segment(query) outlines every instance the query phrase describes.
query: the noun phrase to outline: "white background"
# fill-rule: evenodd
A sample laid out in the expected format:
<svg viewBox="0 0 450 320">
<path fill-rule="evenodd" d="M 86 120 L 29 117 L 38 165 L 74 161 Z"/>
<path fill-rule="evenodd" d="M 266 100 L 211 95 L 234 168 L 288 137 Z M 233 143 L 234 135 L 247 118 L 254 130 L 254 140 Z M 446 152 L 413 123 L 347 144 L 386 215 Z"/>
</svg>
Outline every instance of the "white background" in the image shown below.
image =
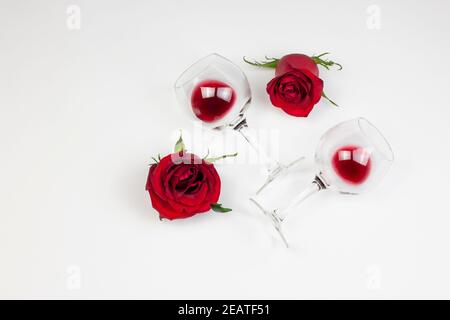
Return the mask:
<svg viewBox="0 0 450 320">
<path fill-rule="evenodd" d="M 449 1 L 205 1 L 32 1 L 0 0 L 0 298 L 450 298 L 449 215 L 448 201 L 450 116 L 449 108 L 450 6 Z M 329 126 L 360 115 L 370 119 L 387 136 L 396 154 L 395 164 L 381 186 L 367 195 L 350 197 L 328 192 L 319 193 L 305 202 L 286 227 L 293 248 L 286 250 L 246 199 L 263 179 L 258 165 L 216 165 L 224 183 L 220 201 L 235 210 L 226 214 L 211 213 L 180 221 L 160 222 L 144 189 L 151 155 L 170 152 L 179 128 L 192 129 L 190 122 L 178 108 L 172 88 L 174 80 L 188 65 L 211 52 L 218 52 L 236 62 L 250 78 L 254 100 L 247 114 L 250 127 L 279 130 L 281 159 L 286 162 L 304 153 L 311 161 L 318 138 Z M 292 118 L 270 105 L 264 87 L 273 75 L 272 70 L 259 70 L 243 63 L 242 56 L 261 58 L 265 55 L 278 56 L 293 52 L 316 54 L 331 50 L 333 58 L 344 65 L 343 71 L 321 72 L 327 94 L 342 106 L 336 109 L 322 100 L 308 118 Z M 72 4 L 81 8 L 81 30 L 68 29 L 66 9 Z M 370 4 L 381 10 L 379 30 L 370 23 Z M 305 181 L 315 173 L 311 168 Z"/>
</svg>

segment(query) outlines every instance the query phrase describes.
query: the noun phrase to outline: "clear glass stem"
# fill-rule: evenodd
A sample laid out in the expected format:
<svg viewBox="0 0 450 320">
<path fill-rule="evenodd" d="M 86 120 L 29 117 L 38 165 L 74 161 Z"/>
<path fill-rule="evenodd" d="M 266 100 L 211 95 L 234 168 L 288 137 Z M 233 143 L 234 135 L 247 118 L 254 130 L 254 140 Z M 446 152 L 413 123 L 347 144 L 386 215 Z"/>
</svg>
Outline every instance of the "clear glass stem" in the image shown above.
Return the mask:
<svg viewBox="0 0 450 320">
<path fill-rule="evenodd" d="M 258 147 L 257 140 L 249 129 L 247 124 L 246 119 L 242 119 L 233 129 L 239 132 L 247 142 L 256 152 L 260 160 L 262 160 L 268 171 L 268 175 L 264 184 L 256 191 L 256 196 L 273 181 L 277 177 L 287 173 L 291 167 L 293 167 L 300 162 L 304 160 L 304 156 L 299 158 L 287 165 L 282 164 L 272 158 L 265 152 Z"/>
<path fill-rule="evenodd" d="M 283 169 L 283 166 L 279 162 L 268 156 L 268 154 L 258 146 L 257 139 L 249 129 L 245 118 L 234 127 L 234 130 L 238 131 L 257 154 L 259 158 L 264 164 L 267 168 L 269 175 L 277 172 Z"/>
<path fill-rule="evenodd" d="M 281 209 L 276 210 L 276 213 L 281 221 L 284 221 L 289 213 L 301 203 L 306 199 L 312 195 L 323 189 L 325 189 L 325 186 L 323 182 L 316 176 L 315 180 L 305 189 L 290 201 L 287 206 Z"/>
<path fill-rule="evenodd" d="M 264 214 L 265 216 L 269 217 L 272 224 L 282 239 L 287 248 L 289 246 L 288 241 L 284 234 L 282 227 L 282 223 L 286 217 L 289 212 L 296 207 L 307 198 L 321 190 L 326 188 L 326 186 L 322 180 L 317 176 L 316 176 L 313 182 L 304 190 L 291 200 L 287 206 L 281 209 L 272 210 L 268 210 L 265 208 L 253 198 L 250 198 L 250 201 L 254 203 Z"/>
</svg>

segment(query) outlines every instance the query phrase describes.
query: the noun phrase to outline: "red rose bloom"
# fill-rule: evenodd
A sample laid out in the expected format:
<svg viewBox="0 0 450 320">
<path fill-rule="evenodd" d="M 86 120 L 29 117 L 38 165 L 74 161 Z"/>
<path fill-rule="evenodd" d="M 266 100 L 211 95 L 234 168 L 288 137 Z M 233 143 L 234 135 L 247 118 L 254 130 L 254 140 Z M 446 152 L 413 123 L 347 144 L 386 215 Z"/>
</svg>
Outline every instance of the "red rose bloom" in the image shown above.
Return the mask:
<svg viewBox="0 0 450 320">
<path fill-rule="evenodd" d="M 267 92 L 273 105 L 280 108 L 285 112 L 296 117 L 307 117 L 316 103 L 320 100 L 323 90 L 323 81 L 311 72 L 305 69 L 293 69 L 273 79 L 267 84 Z"/>
<path fill-rule="evenodd" d="M 183 151 L 181 152 L 168 155 L 161 159 L 159 163 L 153 164 L 150 168 L 146 188 L 150 195 L 152 205 L 159 213 L 162 218 L 173 219 L 187 218 L 199 213 L 205 212 L 211 210 L 211 204 L 217 203 L 220 194 L 221 186 L 221 180 L 213 164 L 208 163 L 195 155 Z"/>
</svg>

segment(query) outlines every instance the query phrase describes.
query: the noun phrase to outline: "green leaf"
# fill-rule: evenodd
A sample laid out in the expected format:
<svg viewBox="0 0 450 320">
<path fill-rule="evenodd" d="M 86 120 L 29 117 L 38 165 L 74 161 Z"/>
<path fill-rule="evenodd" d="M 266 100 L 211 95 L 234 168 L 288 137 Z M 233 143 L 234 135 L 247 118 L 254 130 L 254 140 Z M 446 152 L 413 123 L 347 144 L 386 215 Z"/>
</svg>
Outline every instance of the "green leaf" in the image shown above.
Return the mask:
<svg viewBox="0 0 450 320">
<path fill-rule="evenodd" d="M 269 68 L 276 68 L 280 59 L 274 58 L 270 58 L 266 56 L 266 61 L 255 61 L 257 60 L 251 61 L 246 59 L 246 57 L 242 57 L 245 62 L 254 66 Z"/>
<path fill-rule="evenodd" d="M 215 161 L 231 157 L 236 157 L 238 155 L 237 151 L 236 153 L 227 155 L 224 155 L 217 157 L 206 158 L 205 161 L 211 163 L 215 162 Z"/>
<path fill-rule="evenodd" d="M 181 132 L 180 131 L 180 136 L 174 148 L 174 152 L 177 153 L 182 152 L 180 151 L 185 151 L 185 145 L 183 141 Z"/>
<path fill-rule="evenodd" d="M 232 211 L 233 210 L 229 208 L 225 208 L 221 206 L 223 205 L 218 203 L 214 203 L 210 205 L 211 209 L 216 212 L 220 212 L 224 213 Z"/>
</svg>

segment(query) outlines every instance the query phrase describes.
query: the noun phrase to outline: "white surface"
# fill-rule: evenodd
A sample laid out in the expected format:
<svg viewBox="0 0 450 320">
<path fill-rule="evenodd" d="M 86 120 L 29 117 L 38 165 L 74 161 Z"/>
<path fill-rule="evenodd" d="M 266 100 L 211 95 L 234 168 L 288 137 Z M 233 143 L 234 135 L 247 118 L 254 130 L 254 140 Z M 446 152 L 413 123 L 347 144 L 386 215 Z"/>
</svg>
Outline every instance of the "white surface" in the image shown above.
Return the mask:
<svg viewBox="0 0 450 320">
<path fill-rule="evenodd" d="M 105 1 L 0 1 L 0 298 L 450 298 L 449 213 L 448 201 L 450 116 L 448 99 L 450 7 L 449 1 L 275 1 Z M 177 107 L 172 86 L 179 73 L 193 61 L 215 51 L 238 63 L 248 75 L 254 95 L 253 104 L 248 113 L 250 127 L 279 130 L 281 159 L 290 160 L 303 153 L 311 158 L 318 139 L 325 130 L 340 121 L 363 115 L 377 125 L 390 141 L 396 155 L 395 164 L 379 189 L 361 197 L 346 197 L 326 191 L 311 198 L 300 208 L 304 212 L 292 218 L 287 228 L 293 248 L 287 252 L 273 233 L 269 233 L 247 198 L 262 178 L 258 165 L 218 165 L 223 183 L 221 201 L 235 210 L 228 214 L 206 214 L 182 221 L 160 223 L 144 190 L 150 156 L 170 151 L 178 128 L 193 128 Z M 345 66 L 341 72 L 322 72 L 327 94 L 343 106 L 337 109 L 322 101 L 307 119 L 290 117 L 269 105 L 264 89 L 273 72 L 245 66 L 240 57 L 280 56 L 292 52 L 319 53 L 328 51 Z M 68 30 L 66 10 L 72 3 L 81 9 L 81 30 Z M 381 27 L 378 31 L 367 26 L 369 4 L 381 8 Z"/>
</svg>

